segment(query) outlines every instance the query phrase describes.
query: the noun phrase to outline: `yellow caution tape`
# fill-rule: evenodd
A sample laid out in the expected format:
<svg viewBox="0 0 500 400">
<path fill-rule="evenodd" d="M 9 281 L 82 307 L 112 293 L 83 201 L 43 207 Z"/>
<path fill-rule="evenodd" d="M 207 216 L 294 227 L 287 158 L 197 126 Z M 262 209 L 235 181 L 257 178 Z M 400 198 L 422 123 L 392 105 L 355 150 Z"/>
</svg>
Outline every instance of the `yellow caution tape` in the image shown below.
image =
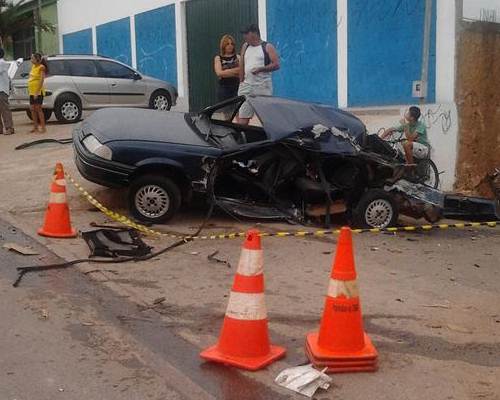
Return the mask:
<svg viewBox="0 0 500 400">
<path fill-rule="evenodd" d="M 232 239 L 245 237 L 246 232 L 238 232 L 219 234 L 191 236 L 189 235 L 181 235 L 158 231 L 141 224 L 136 223 L 127 217 L 111 210 L 104 206 L 89 193 L 66 172 L 65 176 L 70 181 L 86 200 L 98 209 L 104 214 L 115 221 L 148 235 L 166 237 L 175 239 L 196 240 L 209 240 Z M 489 221 L 487 222 L 473 222 L 465 223 L 425 225 L 363 229 L 352 229 L 352 233 L 386 233 L 425 231 L 441 229 L 459 228 L 461 229 L 471 227 L 475 228 L 483 226 L 492 227 L 497 227 L 500 223 L 496 221 Z M 321 237 L 327 235 L 336 235 L 340 233 L 339 229 L 331 230 L 301 231 L 271 232 L 261 232 L 260 237 Z"/>
</svg>

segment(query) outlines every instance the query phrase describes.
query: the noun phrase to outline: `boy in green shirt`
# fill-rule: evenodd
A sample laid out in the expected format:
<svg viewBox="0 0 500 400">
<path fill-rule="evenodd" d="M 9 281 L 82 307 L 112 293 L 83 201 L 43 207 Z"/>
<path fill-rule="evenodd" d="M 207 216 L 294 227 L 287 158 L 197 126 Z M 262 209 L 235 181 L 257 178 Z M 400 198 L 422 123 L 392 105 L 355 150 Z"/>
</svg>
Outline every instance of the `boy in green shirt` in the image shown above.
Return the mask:
<svg viewBox="0 0 500 400">
<path fill-rule="evenodd" d="M 400 132 L 405 134 L 406 140 L 402 142 L 402 147 L 403 147 L 407 164 L 414 164 L 414 157 L 421 159 L 428 156 L 430 147 L 427 137 L 427 132 L 425 124 L 420 121 L 421 112 L 418 107 L 412 106 L 406 113 L 403 121 L 401 121 L 399 126 L 387 129 L 380 138 L 385 139 L 395 132 Z"/>
</svg>

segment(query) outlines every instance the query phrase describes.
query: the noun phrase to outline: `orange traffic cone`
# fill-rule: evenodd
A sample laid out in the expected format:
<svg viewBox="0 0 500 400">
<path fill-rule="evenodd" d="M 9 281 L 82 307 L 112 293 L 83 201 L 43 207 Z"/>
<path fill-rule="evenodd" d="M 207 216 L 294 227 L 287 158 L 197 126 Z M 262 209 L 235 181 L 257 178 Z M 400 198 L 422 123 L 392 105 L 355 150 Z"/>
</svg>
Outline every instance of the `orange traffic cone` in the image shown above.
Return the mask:
<svg viewBox="0 0 500 400">
<path fill-rule="evenodd" d="M 45 216 L 44 226 L 38 230 L 38 234 L 44 236 L 58 238 L 68 238 L 77 236 L 76 230 L 71 227 L 69 209 L 66 196 L 66 183 L 64 175 L 63 167 L 61 163 L 57 163 L 54 173 L 51 185 L 51 189 L 48 206 Z"/>
<path fill-rule="evenodd" d="M 270 345 L 268 330 L 268 323 L 264 295 L 263 257 L 259 230 L 249 230 L 247 234 L 242 250 L 237 272 L 235 277 L 218 343 L 202 352 L 200 356 L 207 360 L 234 366 L 249 370 L 258 370 L 271 363 L 285 354 L 285 349 L 277 346 Z"/>
<path fill-rule="evenodd" d="M 309 333 L 306 338 L 305 352 L 312 363 L 319 368 L 328 368 L 327 372 L 342 372 L 373 371 L 377 369 L 377 352 L 370 339 L 364 331 L 358 290 L 356 280 L 351 232 L 349 228 L 343 227 L 338 240 L 336 255 L 331 275 L 323 316 L 321 321 L 319 333 Z"/>
</svg>

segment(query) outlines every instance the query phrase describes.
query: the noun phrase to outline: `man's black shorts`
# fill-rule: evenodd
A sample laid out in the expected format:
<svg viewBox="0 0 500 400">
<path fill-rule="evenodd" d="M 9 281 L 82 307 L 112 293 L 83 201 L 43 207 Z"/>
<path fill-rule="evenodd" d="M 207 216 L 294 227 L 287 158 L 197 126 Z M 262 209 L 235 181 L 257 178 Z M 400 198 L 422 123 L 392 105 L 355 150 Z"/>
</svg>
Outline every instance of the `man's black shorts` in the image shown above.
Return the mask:
<svg viewBox="0 0 500 400">
<path fill-rule="evenodd" d="M 42 105 L 43 103 L 43 98 L 45 98 L 41 95 L 37 96 L 30 95 L 30 97 L 29 101 L 30 105 Z"/>
</svg>

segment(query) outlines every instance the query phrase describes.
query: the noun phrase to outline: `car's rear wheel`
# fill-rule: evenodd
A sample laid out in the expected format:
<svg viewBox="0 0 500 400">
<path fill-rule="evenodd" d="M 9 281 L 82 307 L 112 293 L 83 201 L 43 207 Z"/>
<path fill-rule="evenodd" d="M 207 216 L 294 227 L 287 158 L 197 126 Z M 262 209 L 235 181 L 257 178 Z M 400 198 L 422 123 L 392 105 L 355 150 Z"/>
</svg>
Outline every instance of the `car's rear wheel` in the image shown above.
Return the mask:
<svg viewBox="0 0 500 400">
<path fill-rule="evenodd" d="M 80 101 L 76 95 L 70 94 L 62 94 L 56 99 L 55 105 L 54 112 L 58 121 L 64 123 L 73 123 L 77 122 L 81 119 L 82 113 L 82 106 Z"/>
<path fill-rule="evenodd" d="M 42 108 L 45 120 L 46 121 L 48 121 L 52 115 L 52 110 L 50 109 L 43 109 Z M 26 113 L 29 119 L 32 120 L 32 117 L 31 110 L 26 110 Z"/>
<path fill-rule="evenodd" d="M 152 175 L 143 175 L 135 179 L 130 186 L 128 198 L 129 206 L 132 215 L 139 220 L 150 223 L 160 223 L 165 222 L 172 218 L 179 208 L 181 203 L 181 193 L 179 188 L 175 182 L 164 176 L 150 174 Z"/>
<path fill-rule="evenodd" d="M 153 109 L 161 111 L 167 111 L 171 109 L 172 102 L 171 99 L 170 94 L 165 90 L 159 90 L 155 92 L 154 92 L 150 100 L 150 108 Z"/>
<path fill-rule="evenodd" d="M 398 219 L 398 210 L 397 205 L 392 196 L 383 190 L 379 189 L 370 189 L 363 195 L 352 212 L 353 222 L 356 227 L 367 228 L 376 228 L 383 229 L 395 225 Z"/>
</svg>

